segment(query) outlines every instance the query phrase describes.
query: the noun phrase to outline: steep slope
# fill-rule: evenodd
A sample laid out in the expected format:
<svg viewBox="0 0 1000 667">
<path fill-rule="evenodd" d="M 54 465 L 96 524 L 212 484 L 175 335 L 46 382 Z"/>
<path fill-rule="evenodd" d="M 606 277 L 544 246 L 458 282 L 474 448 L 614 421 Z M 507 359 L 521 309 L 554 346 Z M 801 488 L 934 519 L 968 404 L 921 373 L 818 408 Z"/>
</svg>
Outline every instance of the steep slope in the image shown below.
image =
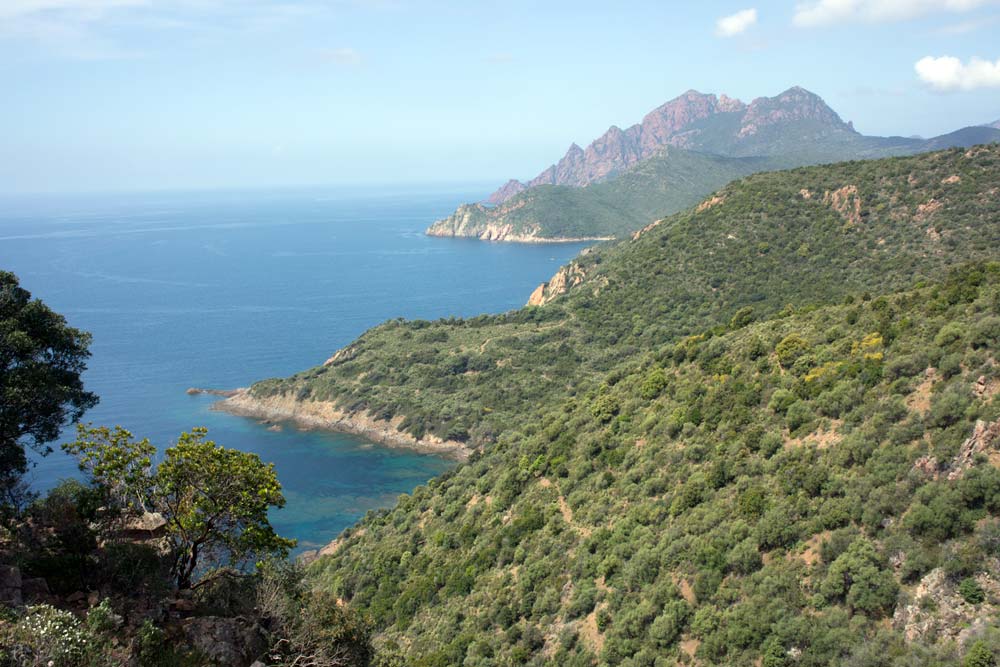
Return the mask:
<svg viewBox="0 0 1000 667">
<path fill-rule="evenodd" d="M 394 510 L 371 515 L 311 570 L 315 586 L 328 589 L 371 614 L 381 628 L 384 651 L 399 650 L 411 665 L 640 665 L 696 663 L 706 665 L 952 665 L 976 646 L 1000 648 L 995 622 L 1000 606 L 1000 375 L 1000 264 L 961 269 L 943 283 L 872 299 L 859 295 L 845 304 L 787 314 L 748 325 L 743 319 L 633 356 L 574 400 L 548 402 L 480 458 L 402 497 Z"/>
<path fill-rule="evenodd" d="M 545 305 L 496 316 L 434 322 L 393 321 L 371 330 L 320 368 L 253 386 L 250 396 L 266 402 L 276 397 L 367 413 L 420 437 L 430 433 L 482 447 L 463 465 L 346 532 L 312 568 L 313 583 L 373 615 L 386 652 L 396 647 L 412 665 L 597 664 L 647 665 L 695 660 L 706 665 L 953 664 L 979 640 L 1000 648 L 994 626 L 1000 600 L 1000 363 L 1000 265 L 962 262 L 996 259 L 1000 240 L 1000 146 L 758 174 L 730 184 L 697 208 L 667 218 L 628 241 L 596 248 L 566 267 L 540 292 Z"/>
<path fill-rule="evenodd" d="M 741 176 L 779 166 L 779 162 L 765 158 L 726 158 L 665 147 L 659 154 L 638 164 L 617 178 L 583 188 L 555 185 L 535 186 L 493 207 L 476 204 L 464 204 L 451 216 L 435 223 L 426 232 L 432 236 L 473 236 L 482 240 L 540 242 L 570 239 L 606 239 L 622 237 L 635 230 L 641 221 L 648 221 L 674 213 L 696 204 L 708 193 Z"/>
<path fill-rule="evenodd" d="M 668 217 L 630 241 L 595 248 L 573 261 L 532 297 L 544 307 L 464 320 L 429 322 L 392 321 L 371 330 L 324 365 L 294 376 L 255 383 L 246 399 L 269 403 L 293 401 L 325 410 L 371 418 L 416 437 L 468 442 L 475 447 L 489 443 L 535 405 L 577 394 L 588 381 L 631 355 L 731 319 L 741 308 L 750 307 L 760 316 L 780 311 L 784 306 L 820 303 L 862 291 L 900 289 L 918 279 L 939 276 L 957 261 L 992 258 L 1000 244 L 1000 146 L 875 161 L 846 163 L 756 175 L 734 182 L 694 209 Z"/>
<path fill-rule="evenodd" d="M 584 150 L 574 144 L 563 159 L 526 184 L 511 180 L 489 198 L 494 207 L 471 203 L 460 207 L 455 214 L 432 224 L 426 233 L 436 236 L 465 236 L 497 241 L 555 241 L 624 236 L 647 224 L 653 217 L 674 212 L 694 203 L 721 185 L 718 180 L 723 172 L 741 172 L 749 163 L 737 161 L 727 165 L 719 157 L 757 157 L 756 170 L 784 168 L 844 160 L 885 157 L 1000 141 L 1000 129 L 968 128 L 930 140 L 861 136 L 813 93 L 797 87 L 772 98 L 758 98 L 749 104 L 690 91 L 650 113 L 642 122 L 625 130 L 614 127 Z M 683 187 L 669 179 L 657 180 L 656 173 L 668 174 L 684 173 Z M 706 154 L 700 167 L 688 152 L 663 150 L 669 146 Z M 628 184 L 615 185 L 622 178 L 629 178 Z"/>
</svg>

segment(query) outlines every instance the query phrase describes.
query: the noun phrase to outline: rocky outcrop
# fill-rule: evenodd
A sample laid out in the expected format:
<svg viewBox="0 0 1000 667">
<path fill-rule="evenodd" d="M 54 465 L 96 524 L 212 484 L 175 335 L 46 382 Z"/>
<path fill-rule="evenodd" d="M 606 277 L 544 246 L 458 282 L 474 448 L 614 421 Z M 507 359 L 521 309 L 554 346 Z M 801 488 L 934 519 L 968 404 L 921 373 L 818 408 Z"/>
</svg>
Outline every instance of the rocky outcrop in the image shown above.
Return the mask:
<svg viewBox="0 0 1000 667">
<path fill-rule="evenodd" d="M 962 599 L 942 568 L 936 568 L 923 577 L 913 590 L 908 600 L 897 605 L 893 617 L 893 624 L 908 640 L 941 641 L 954 640 L 963 646 L 970 637 L 975 637 L 985 629 L 995 609 L 994 601 L 1000 596 L 1000 585 L 989 573 L 981 573 L 974 577 L 987 594 L 988 601 L 981 605 L 971 604 Z"/>
<path fill-rule="evenodd" d="M 540 235 L 543 227 L 537 222 L 528 222 L 515 225 L 507 220 L 507 216 L 525 206 L 527 200 L 519 199 L 492 208 L 477 204 L 465 204 L 460 206 L 454 214 L 433 224 L 426 232 L 428 236 L 443 237 L 468 237 L 486 241 L 518 242 L 525 243 L 550 243 L 609 240 L 613 237 L 550 237 Z"/>
<path fill-rule="evenodd" d="M 958 453 L 952 461 L 950 465 L 949 479 L 955 479 L 960 476 L 974 464 L 977 457 L 983 455 L 988 457 L 1000 447 L 1000 420 L 988 424 L 984 421 L 977 419 L 972 435 L 963 442 Z"/>
<path fill-rule="evenodd" d="M 229 397 L 235 394 L 238 390 L 226 390 L 210 389 L 193 387 L 186 390 L 187 395 L 208 395 L 224 397 Z"/>
<path fill-rule="evenodd" d="M 254 396 L 250 390 L 240 390 L 235 395 L 213 405 L 213 409 L 270 423 L 277 421 L 288 421 L 303 429 L 329 430 L 357 435 L 385 446 L 403 448 L 447 456 L 464 461 L 472 450 L 462 442 L 441 439 L 431 435 L 417 438 L 399 428 L 402 416 L 389 421 L 376 419 L 367 413 L 359 412 L 352 413 L 340 409 L 334 403 L 325 401 L 299 400 L 288 394 L 260 397 Z"/>
<path fill-rule="evenodd" d="M 498 204 L 507 200 L 525 190 L 528 186 L 516 179 L 511 179 L 497 190 L 487 199 L 488 203 L 494 204 Z"/>
<path fill-rule="evenodd" d="M 946 473 L 949 480 L 954 480 L 960 477 L 975 464 L 978 457 L 984 456 L 995 465 L 1000 465 L 1000 420 L 989 423 L 982 420 L 977 420 L 974 426 L 972 434 L 962 443 L 957 454 L 949 461 L 943 464 L 933 455 L 925 455 L 917 459 L 913 468 L 926 476 L 935 479 Z M 982 386 L 977 383 L 973 391 Z"/>
<path fill-rule="evenodd" d="M 267 649 L 268 643 L 264 632 L 260 626 L 244 618 L 229 618 L 208 616 L 184 619 L 181 623 L 181 630 L 187 645 L 219 667 L 245 667 L 263 654 Z"/>
<path fill-rule="evenodd" d="M 4 605 L 12 607 L 18 607 L 23 604 L 22 587 L 22 576 L 19 568 L 12 565 L 0 565 L 0 605 Z"/>
<path fill-rule="evenodd" d="M 818 95 L 796 86 L 773 98 L 764 97 L 755 99 L 746 109 L 735 136 L 742 139 L 752 136 L 769 127 L 800 121 L 811 121 L 834 130 L 839 130 L 854 133 L 853 124 L 844 122 Z"/>
<path fill-rule="evenodd" d="M 571 289 L 581 284 L 587 278 L 584 269 L 574 261 L 561 268 L 548 282 L 540 284 L 532 293 L 526 305 L 531 306 L 543 306 Z"/>
<path fill-rule="evenodd" d="M 862 202 L 856 185 L 847 185 L 836 190 L 830 191 L 825 191 L 823 199 L 823 203 L 829 206 L 835 211 L 850 225 L 858 225 L 861 221 L 861 208 Z"/>
</svg>

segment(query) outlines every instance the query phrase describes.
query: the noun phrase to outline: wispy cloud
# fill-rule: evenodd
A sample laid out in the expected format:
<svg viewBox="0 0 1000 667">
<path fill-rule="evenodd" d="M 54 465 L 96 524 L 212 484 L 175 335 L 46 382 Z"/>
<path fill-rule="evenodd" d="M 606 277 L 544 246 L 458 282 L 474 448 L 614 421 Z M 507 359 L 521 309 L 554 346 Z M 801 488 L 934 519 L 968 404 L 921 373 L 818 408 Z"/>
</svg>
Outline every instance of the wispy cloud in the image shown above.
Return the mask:
<svg viewBox="0 0 1000 667">
<path fill-rule="evenodd" d="M 937 91 L 966 91 L 984 88 L 1000 87 L 1000 59 L 994 62 L 975 57 L 964 63 L 958 58 L 950 56 L 934 57 L 928 56 L 919 60 L 914 66 L 918 77 L 926 84 Z"/>
<path fill-rule="evenodd" d="M 982 18 L 963 21 L 943 26 L 936 31 L 939 34 L 952 36 L 968 34 L 997 23 L 1000 19 L 1000 16 L 990 16 Z"/>
<path fill-rule="evenodd" d="M 943 12 L 960 13 L 971 11 L 990 4 L 996 4 L 996 0 L 819 0 L 799 4 L 796 8 L 792 23 L 799 27 L 817 27 L 841 23 L 858 22 L 876 23 L 909 20 L 930 14 Z"/>
<path fill-rule="evenodd" d="M 357 66 L 363 63 L 363 56 L 355 49 L 348 47 L 342 47 L 340 48 L 326 49 L 320 50 L 319 55 L 322 60 L 342 66 Z"/>
<path fill-rule="evenodd" d="M 742 10 L 730 15 L 722 17 L 717 20 L 715 33 L 717 36 L 726 38 L 735 36 L 743 33 L 756 23 L 758 18 L 757 10 L 753 8 Z"/>
<path fill-rule="evenodd" d="M 389 8 L 393 0 L 193 0 L 0 0 L 0 40 L 11 39 L 38 47 L 43 54 L 76 59 L 135 57 L 137 48 L 141 48 L 142 35 L 166 30 L 194 32 L 263 32 L 280 30 L 292 23 L 315 20 L 348 5 L 377 9 Z M 331 50 L 330 59 L 345 64 L 356 64 L 358 54 Z"/>
<path fill-rule="evenodd" d="M 94 19 L 109 11 L 129 7 L 149 6 L 149 0 L 5 0 L 0 5 L 0 19 L 16 19 L 25 17 L 59 13 L 63 14 L 70 13 L 77 14 L 83 19 Z"/>
<path fill-rule="evenodd" d="M 498 52 L 490 54 L 485 58 L 486 62 L 497 64 L 506 64 L 512 62 L 514 58 L 513 54 L 505 52 Z"/>
</svg>

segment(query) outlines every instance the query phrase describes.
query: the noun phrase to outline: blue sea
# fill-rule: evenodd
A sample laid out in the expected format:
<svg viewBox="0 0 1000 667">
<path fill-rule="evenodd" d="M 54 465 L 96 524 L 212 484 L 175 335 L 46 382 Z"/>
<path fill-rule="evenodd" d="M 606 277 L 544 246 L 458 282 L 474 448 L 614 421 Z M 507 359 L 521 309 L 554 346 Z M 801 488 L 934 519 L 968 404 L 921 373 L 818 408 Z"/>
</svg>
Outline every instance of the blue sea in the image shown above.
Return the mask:
<svg viewBox="0 0 1000 667">
<path fill-rule="evenodd" d="M 293 430 L 271 431 L 254 421 L 211 411 L 212 397 L 186 395 L 188 387 L 236 388 L 263 378 L 285 376 L 318 364 L 373 325 L 390 318 L 432 318 L 502 312 L 523 305 L 532 289 L 580 251 L 583 245 L 517 245 L 425 237 L 426 225 L 452 212 L 459 203 L 483 198 L 487 186 L 433 187 L 22 197 L 0 199 L 0 268 L 17 273 L 23 286 L 77 326 L 93 333 L 92 354 L 84 383 L 102 399 L 84 421 L 123 426 L 163 447 L 193 426 L 207 426 L 211 438 L 224 445 L 258 453 L 266 461 L 275 463 L 288 503 L 271 517 L 279 533 L 299 540 L 301 550 L 324 544 L 370 509 L 390 506 L 398 495 L 409 491 L 455 464 L 439 457 L 385 448 L 348 435 Z M 58 450 L 37 462 L 30 476 L 36 489 L 43 490 L 76 473 L 75 462 Z"/>
</svg>

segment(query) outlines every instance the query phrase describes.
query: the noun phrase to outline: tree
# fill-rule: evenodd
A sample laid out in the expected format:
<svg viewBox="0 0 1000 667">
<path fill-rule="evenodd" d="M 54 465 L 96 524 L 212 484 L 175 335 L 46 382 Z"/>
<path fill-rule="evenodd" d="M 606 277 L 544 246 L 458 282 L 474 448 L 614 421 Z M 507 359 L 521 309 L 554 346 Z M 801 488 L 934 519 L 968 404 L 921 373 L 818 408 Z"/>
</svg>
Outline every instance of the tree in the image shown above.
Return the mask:
<svg viewBox="0 0 1000 667">
<path fill-rule="evenodd" d="M 173 558 L 171 573 L 179 589 L 195 588 L 211 581 L 211 576 L 195 582 L 196 576 L 210 569 L 241 568 L 267 557 L 285 557 L 296 542 L 276 535 L 268 519 L 269 508 L 284 506 L 285 500 L 272 464 L 264 464 L 256 454 L 225 448 L 206 438 L 207 430 L 201 427 L 180 435 L 176 445 L 165 450 L 164 459 L 153 473 L 150 462 L 154 449 L 147 440 L 134 441 L 128 431 L 117 426 L 113 431 L 106 428 L 81 428 L 78 440 L 64 448 L 80 459 L 80 466 L 109 499 L 119 502 L 122 509 L 155 509 L 163 515 Z"/>
<path fill-rule="evenodd" d="M 285 500 L 272 464 L 264 464 L 256 454 L 221 447 L 206 439 L 207 429 L 196 428 L 190 433 L 182 433 L 176 446 L 167 449 L 155 476 L 157 503 L 163 510 L 176 559 L 172 570 L 179 588 L 191 588 L 193 577 L 204 563 L 240 567 L 268 555 L 286 556 L 296 541 L 278 537 L 267 519 L 270 507 L 284 507 Z"/>
<path fill-rule="evenodd" d="M 155 447 L 146 439 L 134 442 L 132 433 L 117 425 L 113 430 L 106 427 L 93 428 L 79 424 L 77 428 L 77 441 L 63 445 L 63 450 L 79 459 L 79 466 L 106 495 L 105 500 L 117 509 L 145 511 L 149 509 L 151 494 L 154 481 L 151 473 L 152 459 L 156 452 Z"/>
<path fill-rule="evenodd" d="M 65 423 L 78 421 L 88 409 L 97 404 L 98 396 L 84 390 L 81 376 L 89 356 L 90 334 L 68 326 L 64 318 L 19 286 L 18 278 L 12 273 L 0 270 L 0 494 L 8 498 L 27 468 L 26 445 L 44 455 L 52 451 L 46 444 L 56 439 Z"/>
<path fill-rule="evenodd" d="M 826 577 L 821 584 L 821 592 L 829 598 L 845 600 L 851 609 L 875 616 L 880 616 L 890 610 L 895 603 L 898 590 L 898 586 L 890 571 L 885 568 L 883 560 L 867 540 L 860 538 L 851 543 L 847 550 L 833 561 Z"/>
</svg>

